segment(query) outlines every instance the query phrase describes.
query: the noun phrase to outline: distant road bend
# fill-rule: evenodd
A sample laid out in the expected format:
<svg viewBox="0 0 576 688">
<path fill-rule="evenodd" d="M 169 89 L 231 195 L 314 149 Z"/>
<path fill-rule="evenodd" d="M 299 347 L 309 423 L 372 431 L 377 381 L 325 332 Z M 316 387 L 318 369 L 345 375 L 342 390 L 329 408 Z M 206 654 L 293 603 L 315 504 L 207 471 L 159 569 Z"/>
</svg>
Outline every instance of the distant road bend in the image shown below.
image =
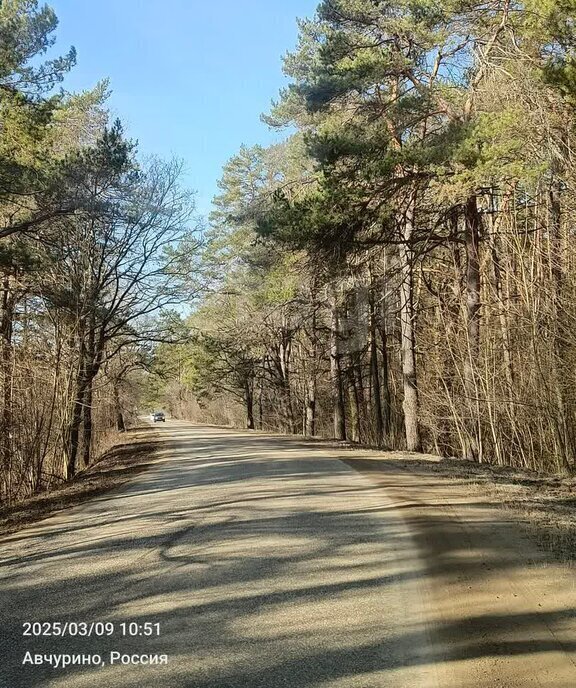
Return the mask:
<svg viewBox="0 0 576 688">
<path fill-rule="evenodd" d="M 156 465 L 123 487 L 2 540 L 0 570 L 1 654 L 0 685 L 4 688 L 147 688 L 393 688 L 576 687 L 575 572 L 545 563 L 501 513 L 461 493 L 444 491 L 438 479 L 391 466 L 367 475 L 350 467 L 352 453 L 296 438 L 262 435 L 169 421 L 157 429 L 169 439 Z M 103 637 L 22 637 L 23 622 L 113 622 L 114 632 Z M 21 664 L 25 654 L 101 654 L 103 666 Z M 167 665 L 109 663 L 111 651 L 130 656 L 168 654 Z M 134 622 L 135 636 L 121 634 L 122 622 Z M 153 636 L 144 635 L 145 623 L 155 624 Z"/>
</svg>

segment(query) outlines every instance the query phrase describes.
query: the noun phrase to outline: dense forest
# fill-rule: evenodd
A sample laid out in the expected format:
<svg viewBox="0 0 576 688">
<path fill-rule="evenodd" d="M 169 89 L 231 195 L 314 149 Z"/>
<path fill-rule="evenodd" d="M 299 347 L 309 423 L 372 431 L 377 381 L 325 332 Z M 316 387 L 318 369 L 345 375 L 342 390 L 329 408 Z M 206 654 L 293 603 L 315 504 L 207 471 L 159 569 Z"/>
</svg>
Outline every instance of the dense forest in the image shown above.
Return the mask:
<svg viewBox="0 0 576 688">
<path fill-rule="evenodd" d="M 0 0 L 0 500 L 2 504 L 57 485 L 94 461 L 135 413 L 133 372 L 145 366 L 152 343 L 174 341 L 180 337 L 171 308 L 191 292 L 190 270 L 200 241 L 194 226 L 192 195 L 180 186 L 181 162 L 139 158 L 135 144 L 126 137 L 119 121 L 111 121 L 106 106 L 108 87 L 106 80 L 84 93 L 70 93 L 58 87 L 77 59 L 73 49 L 63 57 L 47 60 L 45 54 L 53 45 L 57 20 L 53 11 L 33 0 Z"/>
<path fill-rule="evenodd" d="M 333 437 L 380 447 L 418 451 L 546 471 L 570 471 L 576 462 L 576 288 L 574 108 L 576 102 L 575 1 L 569 0 L 323 0 L 312 19 L 300 21 L 298 47 L 284 58 L 289 83 L 263 120 L 286 133 L 284 141 L 268 148 L 243 146 L 224 168 L 202 256 L 203 280 L 210 287 L 187 323 L 192 340 L 175 348 L 157 347 L 148 394 L 177 416 L 286 432 Z"/>
<path fill-rule="evenodd" d="M 144 158 L 107 109 L 108 83 L 104 80 L 87 92 L 69 93 L 61 84 L 77 58 L 74 51 L 49 60 L 58 21 L 53 11 L 33 0 L 0 0 L 0 499 L 4 504 L 59 484 L 94 462 L 138 414 L 163 407 L 175 417 L 352 441 L 376 447 L 427 452 L 542 471 L 569 472 L 576 466 L 576 285 L 574 116 L 576 104 L 575 0 L 324 0 L 313 18 L 299 21 L 299 45 L 283 59 L 288 84 L 263 118 L 280 141 L 267 148 L 242 146 L 225 166 L 206 226 L 195 217 L 194 196 L 182 185 L 182 162 Z"/>
</svg>

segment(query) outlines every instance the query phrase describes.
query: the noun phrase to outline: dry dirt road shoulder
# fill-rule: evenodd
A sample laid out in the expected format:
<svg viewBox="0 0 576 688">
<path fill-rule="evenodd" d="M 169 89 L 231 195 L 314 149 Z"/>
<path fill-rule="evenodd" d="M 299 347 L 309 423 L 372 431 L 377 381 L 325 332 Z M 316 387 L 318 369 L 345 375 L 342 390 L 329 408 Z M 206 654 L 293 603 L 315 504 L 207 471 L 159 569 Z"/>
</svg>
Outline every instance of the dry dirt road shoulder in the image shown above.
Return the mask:
<svg viewBox="0 0 576 688">
<path fill-rule="evenodd" d="M 474 688 L 543 686 L 576 687 L 576 568 L 556 561 L 555 556 L 538 545 L 540 522 L 522 523 L 527 511 L 502 507 L 503 494 L 488 482 L 479 484 L 461 468 L 459 478 L 420 460 L 391 454 L 387 460 L 373 452 L 364 452 L 364 456 L 347 452 L 343 456 L 345 461 L 367 475 L 390 496 L 395 496 L 425 564 L 427 588 L 426 621 L 432 629 L 438 656 L 446 652 L 446 661 L 440 663 L 443 685 Z"/>
</svg>

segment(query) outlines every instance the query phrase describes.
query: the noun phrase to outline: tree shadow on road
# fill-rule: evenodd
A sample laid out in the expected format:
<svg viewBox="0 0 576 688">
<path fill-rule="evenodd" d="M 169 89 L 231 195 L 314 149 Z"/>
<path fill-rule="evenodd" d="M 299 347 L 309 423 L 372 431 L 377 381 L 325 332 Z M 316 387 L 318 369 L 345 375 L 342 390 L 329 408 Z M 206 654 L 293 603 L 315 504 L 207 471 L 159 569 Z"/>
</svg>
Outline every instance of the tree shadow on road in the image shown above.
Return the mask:
<svg viewBox="0 0 576 688">
<path fill-rule="evenodd" d="M 467 580 L 472 587 L 491 571 L 510 576 L 519 563 L 508 555 L 507 525 L 494 515 L 489 504 L 475 504 L 488 511 L 474 523 L 474 538 L 466 537 L 447 509 L 425 514 L 417 500 L 395 503 L 376 485 L 351 479 L 347 466 L 326 460 L 266 459 L 260 453 L 278 449 L 277 440 L 246 436 L 234 439 L 234 460 L 225 436 L 217 432 L 194 443 L 192 459 L 185 433 L 173 438 L 174 459 L 117 494 L 100 497 L 89 514 L 38 533 L 35 550 L 4 552 L 0 605 L 5 623 L 0 642 L 4 662 L 0 674 L 0 686 L 37 688 L 67 676 L 71 683 L 82 672 L 102 686 L 121 685 L 128 688 L 156 685 L 168 688 L 308 688 L 331 685 L 387 686 L 412 667 L 433 671 L 436 664 L 476 658 L 530 656 L 561 650 L 576 652 L 576 641 L 560 644 L 541 630 L 558 628 L 574 619 L 576 609 L 511 614 L 498 611 L 448 623 L 439 617 L 425 623 L 411 614 L 418 606 L 411 593 L 421 579 L 440 578 L 449 586 Z M 130 621 L 160 623 L 160 638 L 22 638 L 23 621 Z M 114 684 L 117 668 L 21 666 L 25 651 L 36 653 L 151 653 L 169 653 L 168 666 L 135 667 Z M 118 500 L 129 497 L 144 505 L 139 511 L 124 514 Z M 405 611 L 406 618 L 392 628 L 387 622 L 391 605 Z M 115 513 L 116 529 L 104 530 Z M 284 483 L 289 494 L 280 494 L 277 486 Z M 230 461 L 240 462 L 231 472 Z M 120 563 L 108 571 L 117 556 Z M 490 637 L 495 626 L 499 637 Z"/>
</svg>

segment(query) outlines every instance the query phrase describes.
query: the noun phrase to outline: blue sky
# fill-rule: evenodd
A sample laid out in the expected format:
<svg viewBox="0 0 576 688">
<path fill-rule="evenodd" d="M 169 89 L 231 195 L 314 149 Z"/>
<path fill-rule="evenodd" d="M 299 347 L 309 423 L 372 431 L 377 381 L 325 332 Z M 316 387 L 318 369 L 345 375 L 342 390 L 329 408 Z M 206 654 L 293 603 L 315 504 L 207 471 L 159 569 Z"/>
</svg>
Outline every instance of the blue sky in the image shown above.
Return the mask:
<svg viewBox="0 0 576 688">
<path fill-rule="evenodd" d="M 78 64 L 66 79 L 65 86 L 71 90 L 87 89 L 104 77 L 110 77 L 113 94 L 110 103 L 114 114 L 121 117 L 131 137 L 139 139 L 141 153 L 153 153 L 166 157 L 175 155 L 184 159 L 187 167 L 186 184 L 198 192 L 197 201 L 199 213 L 208 212 L 223 165 L 242 145 L 266 144 L 278 137 L 258 120 L 285 82 L 281 69 L 282 55 L 295 46 L 297 37 L 296 17 L 312 16 L 319 0 L 97 0 L 48 0 L 59 18 L 57 46 L 62 53 L 72 44 L 78 51 Z"/>
</svg>

